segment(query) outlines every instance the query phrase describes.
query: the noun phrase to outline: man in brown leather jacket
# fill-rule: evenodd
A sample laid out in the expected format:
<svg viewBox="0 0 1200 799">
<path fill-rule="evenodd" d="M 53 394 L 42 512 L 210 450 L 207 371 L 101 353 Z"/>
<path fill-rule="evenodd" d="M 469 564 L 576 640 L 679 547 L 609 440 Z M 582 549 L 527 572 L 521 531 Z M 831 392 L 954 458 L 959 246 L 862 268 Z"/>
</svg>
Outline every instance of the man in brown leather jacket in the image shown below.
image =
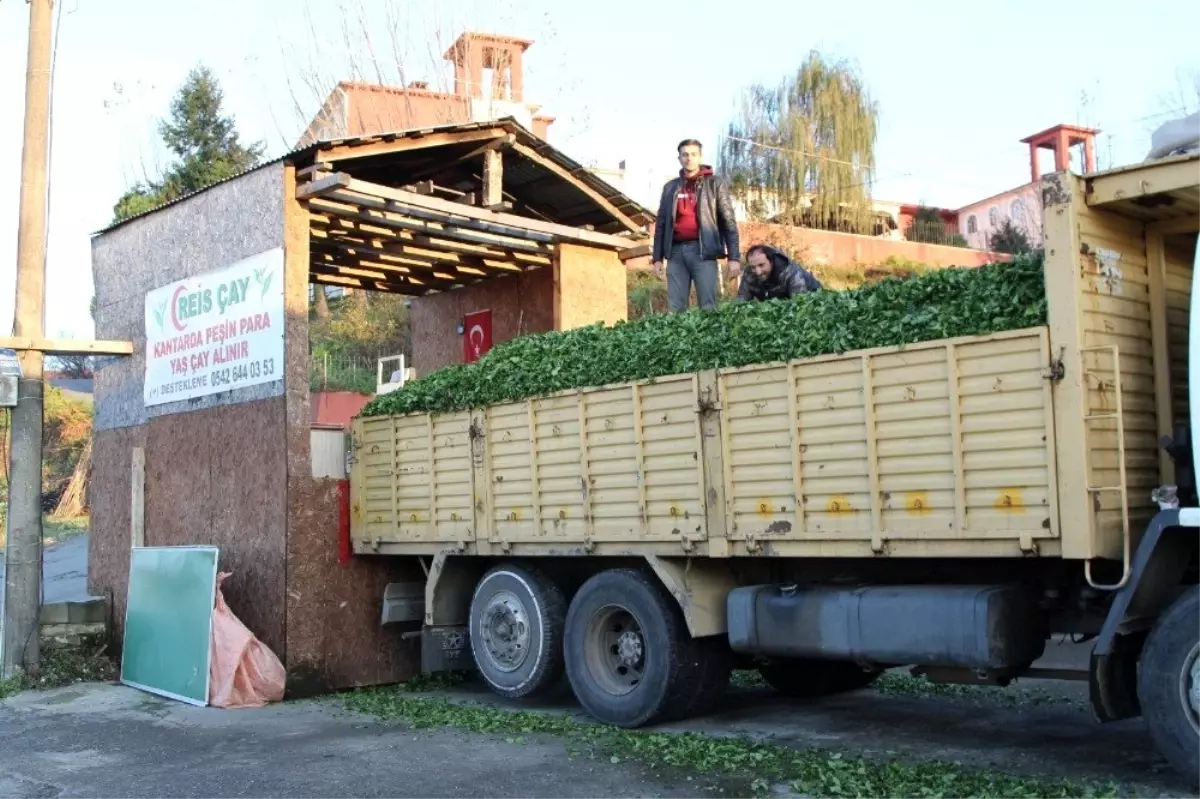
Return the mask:
<svg viewBox="0 0 1200 799">
<path fill-rule="evenodd" d="M 661 278 L 666 264 L 668 304 L 671 313 L 687 310 L 692 283 L 696 286 L 698 303 L 701 309 L 716 309 L 720 277 L 717 259 L 728 258 L 730 270 L 735 276 L 740 272 L 739 255 L 739 237 L 728 185 L 714 174 L 711 167 L 701 163 L 701 144 L 693 138 L 681 142 L 677 149 L 681 166 L 680 177 L 669 181 L 664 188 L 656 221 L 652 259 L 654 273 Z"/>
</svg>

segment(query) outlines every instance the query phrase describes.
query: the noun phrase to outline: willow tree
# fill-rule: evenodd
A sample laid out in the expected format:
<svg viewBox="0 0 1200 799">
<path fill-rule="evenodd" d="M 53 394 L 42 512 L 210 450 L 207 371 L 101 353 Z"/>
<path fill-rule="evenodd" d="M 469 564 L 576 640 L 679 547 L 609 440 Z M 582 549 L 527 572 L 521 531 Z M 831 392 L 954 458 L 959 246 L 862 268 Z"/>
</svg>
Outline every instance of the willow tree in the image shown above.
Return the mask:
<svg viewBox="0 0 1200 799">
<path fill-rule="evenodd" d="M 871 232 L 873 225 L 870 196 L 879 111 L 855 68 L 849 62 L 828 60 L 813 50 L 798 71 L 775 87 L 754 84 L 743 93 L 738 114 L 730 124 L 721 149 L 721 169 L 753 219 L 775 219 L 790 224 L 855 232 Z"/>
</svg>

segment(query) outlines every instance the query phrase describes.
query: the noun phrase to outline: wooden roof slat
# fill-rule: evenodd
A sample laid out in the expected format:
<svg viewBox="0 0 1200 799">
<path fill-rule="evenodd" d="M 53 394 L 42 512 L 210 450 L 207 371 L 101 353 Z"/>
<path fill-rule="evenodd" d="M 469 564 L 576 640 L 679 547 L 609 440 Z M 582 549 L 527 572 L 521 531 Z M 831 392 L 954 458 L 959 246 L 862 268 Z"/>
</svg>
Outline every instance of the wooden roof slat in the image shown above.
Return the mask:
<svg viewBox="0 0 1200 799">
<path fill-rule="evenodd" d="M 361 144 L 335 144 L 320 148 L 317 159 L 328 162 L 334 162 L 400 152 L 496 139 L 505 136 L 508 132 L 505 128 L 497 126 L 484 129 L 455 132 L 431 133 L 413 136 L 384 138 L 374 142 Z"/>
<path fill-rule="evenodd" d="M 507 213 L 476 208 L 356 179 L 344 173 L 338 174 L 297 187 L 297 199 L 306 199 L 316 197 L 344 188 L 358 193 L 393 201 L 404 205 L 513 228 L 518 231 L 529 231 L 549 234 L 559 240 L 601 247 L 614 250 L 622 250 L 643 242 L 613 235 L 584 230 L 566 225 L 538 220 Z"/>
<path fill-rule="evenodd" d="M 615 218 L 631 232 L 644 235 L 643 227 L 637 223 L 601 194 L 583 182 L 575 175 L 529 147 L 515 142 L 511 148 L 539 166 L 557 176 L 576 185 L 578 189 Z"/>
<path fill-rule="evenodd" d="M 338 236 L 313 247 L 348 247 L 365 252 L 370 252 L 390 263 L 424 269 L 450 268 L 459 270 L 468 269 L 478 270 L 494 276 L 500 272 L 520 272 L 526 270 L 523 266 L 502 260 L 487 258 L 466 258 L 454 259 L 451 253 L 436 257 L 431 256 L 423 257 L 411 252 L 415 248 L 384 241 L 351 238 L 347 236 Z"/>
<path fill-rule="evenodd" d="M 543 253 L 548 252 L 547 248 L 536 242 L 521 242 L 499 239 L 493 235 L 446 226 L 436 227 L 427 222 L 413 218 L 407 218 L 395 213 L 362 208 L 321 198 L 312 198 L 309 205 L 330 214 L 347 218 L 355 219 L 393 229 L 480 245 L 489 245 L 502 251 L 523 251 L 531 253 Z"/>
<path fill-rule="evenodd" d="M 326 261 L 325 265 L 340 265 L 347 264 L 370 267 L 421 279 L 429 278 L 446 280 L 452 282 L 468 281 L 478 276 L 493 277 L 504 274 L 503 270 L 491 270 L 474 266 L 468 267 L 472 272 L 463 272 L 461 265 L 441 264 L 433 264 L 415 259 L 399 258 L 381 249 L 349 243 L 332 243 L 323 243 L 313 249 L 314 253 L 332 256 L 334 260 Z M 403 263 L 393 263 L 390 258 L 396 258 Z"/>
<path fill-rule="evenodd" d="M 353 220 L 338 218 L 339 226 L 321 227 L 310 227 L 312 238 L 352 240 L 366 244 L 374 240 L 383 240 L 395 245 L 407 246 L 414 244 L 440 251 L 447 260 L 456 255 L 467 257 L 487 257 L 495 259 L 506 259 L 514 263 L 518 262 L 539 266 L 551 265 L 552 260 L 548 255 L 519 252 L 508 252 L 484 246 L 425 236 L 401 230 L 374 229 L 369 225 L 361 225 Z"/>
<path fill-rule="evenodd" d="M 347 190 L 333 190 L 323 196 L 349 204 L 354 204 L 401 215 L 405 217 L 420 219 L 444 226 L 450 226 L 487 233 L 522 242 L 531 241 L 552 245 L 555 240 L 553 235 L 519 230 L 508 226 L 472 220 L 445 213 L 409 207 L 399 203 L 369 196 Z"/>
</svg>

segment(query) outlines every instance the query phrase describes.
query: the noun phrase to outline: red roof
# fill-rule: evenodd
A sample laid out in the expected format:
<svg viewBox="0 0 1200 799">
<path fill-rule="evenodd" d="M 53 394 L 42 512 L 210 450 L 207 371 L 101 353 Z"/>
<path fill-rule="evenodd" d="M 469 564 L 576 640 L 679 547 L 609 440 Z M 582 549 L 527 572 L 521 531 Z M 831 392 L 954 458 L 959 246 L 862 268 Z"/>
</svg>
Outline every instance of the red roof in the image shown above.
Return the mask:
<svg viewBox="0 0 1200 799">
<path fill-rule="evenodd" d="M 320 392 L 311 394 L 311 424 L 324 426 L 329 425 L 347 428 L 351 420 L 371 400 L 370 396 L 353 392 Z"/>
</svg>

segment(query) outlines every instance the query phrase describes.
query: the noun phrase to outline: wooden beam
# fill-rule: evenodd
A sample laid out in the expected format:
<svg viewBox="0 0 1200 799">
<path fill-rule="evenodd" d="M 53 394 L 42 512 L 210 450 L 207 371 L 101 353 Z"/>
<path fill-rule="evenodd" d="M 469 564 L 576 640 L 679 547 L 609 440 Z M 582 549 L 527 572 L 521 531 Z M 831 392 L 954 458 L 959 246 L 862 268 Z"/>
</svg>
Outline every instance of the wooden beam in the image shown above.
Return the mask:
<svg viewBox="0 0 1200 799">
<path fill-rule="evenodd" d="M 555 238 L 549 234 L 526 231 L 507 226 L 464 218 L 441 212 L 409 207 L 402 204 L 345 190 L 337 190 L 322 197 L 349 205 L 368 208 L 394 215 L 392 218 L 421 220 L 440 230 L 474 231 L 473 235 L 478 239 L 478 234 L 486 234 L 502 246 L 519 245 L 511 249 L 527 249 L 541 243 L 543 251 L 550 252 L 550 245 L 555 244 Z"/>
<path fill-rule="evenodd" d="M 308 178 L 320 175 L 320 174 L 332 172 L 333 168 L 331 164 L 323 162 L 318 162 L 296 171 L 296 178 Z"/>
<path fill-rule="evenodd" d="M 411 289 L 391 284 L 386 284 L 355 278 L 313 273 L 310 277 L 311 282 L 318 284 L 336 285 L 364 290 L 372 290 L 411 296 L 423 296 L 433 291 L 423 287 L 415 287 Z"/>
<path fill-rule="evenodd" d="M 145 456 L 144 449 L 140 447 L 132 448 L 131 471 L 131 547 L 136 548 L 145 546 L 145 521 L 144 517 L 145 503 Z"/>
<path fill-rule="evenodd" d="M 495 271 L 516 272 L 524 271 L 522 266 L 512 262 L 437 250 L 394 242 L 383 239 L 351 235 L 339 234 L 313 243 L 316 248 L 339 248 L 352 247 L 372 252 L 384 260 L 408 267 L 432 270 L 440 266 L 448 266 L 466 274 L 492 275 Z"/>
<path fill-rule="evenodd" d="M 465 256 L 484 257 L 544 266 L 552 263 L 550 252 L 540 253 L 531 253 L 519 251 L 508 251 L 485 245 L 455 241 L 435 236 L 428 236 L 407 231 L 377 226 L 369 222 L 341 217 L 335 217 L 326 227 L 316 222 L 310 229 L 312 236 L 317 239 L 344 238 L 348 237 L 368 240 L 379 239 L 406 245 L 415 245 L 439 251 L 447 257 L 457 254 Z"/>
<path fill-rule="evenodd" d="M 1200 228 L 1200 220 L 1194 214 L 1184 217 L 1147 223 L 1147 232 L 1152 231 L 1162 235 L 1171 235 L 1197 233 Z"/>
<path fill-rule="evenodd" d="M 336 173 L 331 175 L 297 186 L 296 197 L 301 200 L 321 196 L 337 189 L 348 187 L 351 179 L 347 173 Z"/>
<path fill-rule="evenodd" d="M 319 151 L 319 157 L 325 161 L 335 162 L 378 155 L 410 151 L 425 148 L 441 147 L 478 141 L 488 141 L 503 137 L 508 131 L 501 127 L 494 127 L 481 130 L 471 131 L 435 133 L 424 135 L 391 137 L 376 141 L 359 144 L 345 144 L 333 145 Z"/>
<path fill-rule="evenodd" d="M 622 261 L 626 261 L 642 257 L 649 257 L 652 253 L 653 245 L 648 243 L 633 247 L 627 248 L 618 252 L 618 258 Z"/>
<path fill-rule="evenodd" d="M 499 151 L 510 147 L 516 140 L 515 135 L 508 133 L 468 152 L 460 156 L 449 158 L 438 159 L 436 163 L 424 168 L 416 168 L 413 172 L 414 177 L 410 177 L 409 180 L 423 181 L 436 175 L 442 175 L 461 164 L 472 160 L 490 151 Z M 427 192 L 417 192 L 425 194 Z"/>
<path fill-rule="evenodd" d="M 1182 189 L 1200 187 L 1200 155 L 1188 155 L 1163 160 L 1125 169 L 1085 177 L 1087 206 L 1099 206 L 1123 200 L 1130 200 L 1158 194 L 1163 194 Z"/>
<path fill-rule="evenodd" d="M 475 244 L 488 245 L 504 251 L 508 250 L 535 253 L 549 252 L 546 247 L 536 242 L 504 238 L 497 234 L 467 230 L 379 209 L 357 207 L 339 195 L 332 195 L 337 199 L 315 198 L 310 201 L 310 205 L 328 213 L 369 222 L 385 227 Z"/>
<path fill-rule="evenodd" d="M 480 205 L 486 208 L 490 208 L 502 202 L 503 157 L 499 150 L 493 149 L 484 152 L 483 177 L 483 185 Z"/>
<path fill-rule="evenodd" d="M 94 341 L 67 339 L 58 340 L 50 339 L 38 339 L 19 337 L 0 337 L 0 347 L 20 351 L 37 351 L 52 355 L 112 355 L 116 356 L 133 355 L 133 345 L 132 341 L 98 340 Z"/>
<path fill-rule="evenodd" d="M 572 174 L 566 169 L 527 146 L 517 143 L 512 149 L 544 169 L 571 183 L 632 232 L 644 235 L 644 225 L 640 225 L 619 209 L 613 203 L 598 192 L 585 184 L 580 178 Z"/>
<path fill-rule="evenodd" d="M 572 226 L 538 220 L 515 215 L 472 208 L 437 198 L 423 196 L 386 186 L 347 177 L 343 182 L 346 188 L 356 193 L 394 201 L 403 205 L 438 212 L 524 231 L 547 234 L 566 241 L 616 250 L 620 250 L 642 242 L 646 237 L 644 233 L 636 239 L 608 234 L 585 231 Z M 325 193 L 338 190 L 330 187 Z M 319 192 L 310 192 L 308 196 Z"/>
<path fill-rule="evenodd" d="M 471 219 L 443 212 L 411 207 L 403 204 L 346 190 L 338 190 L 324 194 L 325 198 L 351 205 L 363 206 L 396 214 L 404 218 L 413 218 L 433 223 L 439 227 L 449 227 L 487 233 L 511 242 L 519 242 L 524 244 L 537 242 L 546 245 L 555 244 L 555 237 L 550 234 L 524 230 L 505 225 Z M 469 196 L 474 200 L 474 193 Z"/>
<path fill-rule="evenodd" d="M 408 259 L 398 259 L 405 263 L 392 263 L 390 253 L 368 247 L 359 247 L 352 244 L 326 244 L 316 248 L 315 253 L 334 256 L 332 260 L 326 259 L 315 262 L 330 268 L 347 267 L 353 269 L 367 268 L 375 272 L 382 271 L 386 274 L 360 275 L 377 279 L 383 279 L 393 276 L 403 280 L 417 280 L 423 283 L 442 281 L 449 287 L 489 276 L 499 276 L 500 272 L 487 272 L 481 269 L 474 269 L 471 274 L 460 271 L 460 267 L 451 265 L 431 265 Z"/>
<path fill-rule="evenodd" d="M 377 236 L 355 230 L 316 231 L 313 246 L 320 247 L 332 247 L 344 245 L 366 248 L 382 253 L 398 263 L 420 267 L 432 268 L 439 264 L 448 264 L 453 266 L 470 265 L 473 260 L 458 253 L 433 250 L 411 246 L 405 242 L 409 240 Z"/>
</svg>

